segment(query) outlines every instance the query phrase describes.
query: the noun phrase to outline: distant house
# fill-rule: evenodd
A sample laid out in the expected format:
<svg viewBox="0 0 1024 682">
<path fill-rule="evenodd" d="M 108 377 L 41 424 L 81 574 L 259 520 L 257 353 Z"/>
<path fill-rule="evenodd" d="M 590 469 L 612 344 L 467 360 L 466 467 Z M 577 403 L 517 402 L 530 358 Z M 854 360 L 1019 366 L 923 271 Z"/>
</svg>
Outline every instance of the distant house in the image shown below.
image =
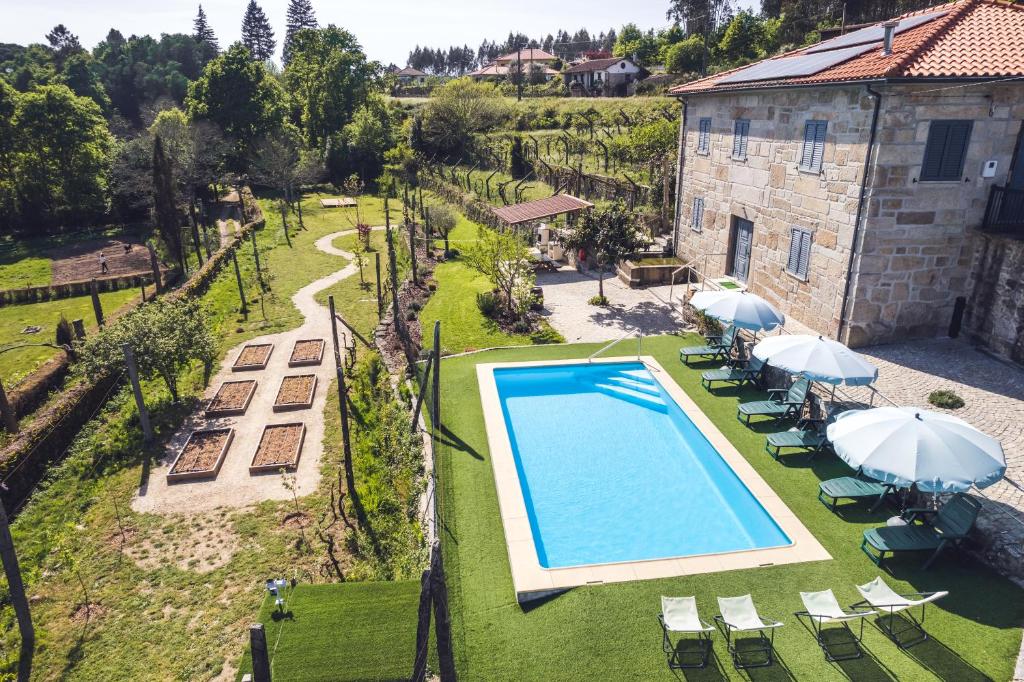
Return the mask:
<svg viewBox="0 0 1024 682">
<path fill-rule="evenodd" d="M 520 51 L 514 51 L 500 56 L 493 62 L 499 65 L 506 66 L 512 66 L 517 61 L 521 61 L 525 64 L 529 64 L 534 63 L 552 66 L 558 61 L 558 57 L 541 49 L 535 48 L 527 48 Z"/>
<path fill-rule="evenodd" d="M 646 71 L 628 58 L 612 58 L 589 59 L 574 65 L 561 73 L 571 94 L 585 96 L 625 96 L 634 94 L 636 83 L 646 75 Z"/>
<path fill-rule="evenodd" d="M 674 240 L 676 253 L 711 279 L 729 277 L 779 306 L 787 316 L 854 346 L 960 332 L 1021 363 L 1024 359 L 1024 288 L 1019 285 L 1024 255 L 1024 6 L 986 0 L 960 0 L 909 14 L 773 58 L 697 80 L 670 90 L 683 102 Z"/>
<path fill-rule="evenodd" d="M 395 72 L 399 84 L 404 85 L 425 85 L 428 77 L 426 73 L 417 69 L 408 66 Z"/>
<path fill-rule="evenodd" d="M 524 77 L 527 81 L 534 80 L 536 76 L 542 77 L 544 81 L 549 82 L 560 74 L 554 67 L 559 58 L 541 49 L 529 48 L 516 52 L 512 52 L 498 57 L 495 61 L 467 74 L 475 80 L 506 80 L 510 74 L 515 74 L 517 68 L 521 68 Z"/>
</svg>

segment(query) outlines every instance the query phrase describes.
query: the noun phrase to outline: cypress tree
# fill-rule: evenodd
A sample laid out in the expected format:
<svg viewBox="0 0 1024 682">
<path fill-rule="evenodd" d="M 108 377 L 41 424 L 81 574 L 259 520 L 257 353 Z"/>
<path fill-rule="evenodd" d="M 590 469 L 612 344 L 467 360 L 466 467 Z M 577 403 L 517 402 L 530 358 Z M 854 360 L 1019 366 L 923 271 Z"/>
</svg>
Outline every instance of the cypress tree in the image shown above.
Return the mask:
<svg viewBox="0 0 1024 682">
<path fill-rule="evenodd" d="M 528 166 L 524 154 L 522 139 L 518 136 L 512 139 L 510 158 L 510 175 L 515 179 L 520 179 L 526 176 L 528 172 Z"/>
<path fill-rule="evenodd" d="M 290 60 L 293 39 L 296 32 L 305 29 L 315 29 L 319 27 L 312 4 L 310 0 L 289 0 L 286 18 L 286 34 L 283 47 L 283 61 L 286 65 Z"/>
<path fill-rule="evenodd" d="M 276 47 L 276 42 L 274 38 L 274 33 L 264 12 L 255 0 L 250 0 L 243 19 L 242 28 L 242 43 L 248 48 L 253 60 L 262 62 L 272 58 Z"/>
</svg>

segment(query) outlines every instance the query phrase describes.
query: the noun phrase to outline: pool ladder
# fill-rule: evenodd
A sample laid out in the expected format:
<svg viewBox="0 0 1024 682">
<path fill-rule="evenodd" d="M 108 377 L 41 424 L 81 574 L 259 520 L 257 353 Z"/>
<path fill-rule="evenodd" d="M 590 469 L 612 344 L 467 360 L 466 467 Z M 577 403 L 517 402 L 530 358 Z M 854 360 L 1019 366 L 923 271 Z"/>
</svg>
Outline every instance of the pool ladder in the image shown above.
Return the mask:
<svg viewBox="0 0 1024 682">
<path fill-rule="evenodd" d="M 639 361 L 642 351 L 643 330 L 638 327 L 631 330 L 621 337 L 610 342 L 592 354 L 587 358 L 587 362 L 591 363 L 595 357 L 599 356 L 607 350 L 619 343 L 635 335 L 638 337 L 637 358 Z"/>
</svg>

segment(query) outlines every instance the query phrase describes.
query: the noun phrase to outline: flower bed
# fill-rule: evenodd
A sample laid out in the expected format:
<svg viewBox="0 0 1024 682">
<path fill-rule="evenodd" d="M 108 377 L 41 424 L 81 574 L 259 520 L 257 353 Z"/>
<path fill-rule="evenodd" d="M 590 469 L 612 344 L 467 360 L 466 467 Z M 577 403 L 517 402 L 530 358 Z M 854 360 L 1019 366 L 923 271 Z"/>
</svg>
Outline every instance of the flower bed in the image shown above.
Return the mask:
<svg viewBox="0 0 1024 682">
<path fill-rule="evenodd" d="M 292 410 L 307 409 L 311 407 L 317 382 L 316 374 L 288 376 L 283 378 L 273 406 L 274 412 Z"/>
<path fill-rule="evenodd" d="M 247 344 L 241 351 L 232 367 L 232 371 L 248 371 L 261 370 L 265 368 L 268 362 L 273 349 L 273 344 Z"/>
<path fill-rule="evenodd" d="M 233 438 L 233 429 L 225 428 L 195 431 L 191 434 L 176 458 L 167 475 L 168 481 L 182 481 L 216 477 Z"/>
<path fill-rule="evenodd" d="M 250 473 L 276 472 L 282 468 L 294 469 L 298 464 L 305 435 L 305 425 L 300 423 L 266 425 L 249 468 Z"/>
<path fill-rule="evenodd" d="M 210 402 L 205 412 L 206 417 L 218 417 L 244 414 L 252 398 L 257 387 L 257 382 L 253 380 L 225 381 Z"/>
<path fill-rule="evenodd" d="M 319 365 L 321 363 L 326 341 L 322 339 L 302 339 L 295 342 L 288 364 L 290 367 Z"/>
</svg>

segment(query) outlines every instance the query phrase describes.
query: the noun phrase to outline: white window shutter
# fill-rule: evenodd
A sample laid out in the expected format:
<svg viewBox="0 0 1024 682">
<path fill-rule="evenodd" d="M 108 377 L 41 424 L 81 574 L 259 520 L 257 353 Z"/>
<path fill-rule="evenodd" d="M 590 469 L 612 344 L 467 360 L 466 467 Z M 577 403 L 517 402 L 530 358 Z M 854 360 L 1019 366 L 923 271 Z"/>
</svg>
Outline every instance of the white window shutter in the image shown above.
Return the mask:
<svg viewBox="0 0 1024 682">
<path fill-rule="evenodd" d="M 796 228 L 791 228 L 791 234 L 790 245 L 787 264 L 787 270 L 791 273 L 798 274 L 800 247 L 801 243 L 799 230 Z"/>
<path fill-rule="evenodd" d="M 809 259 L 811 248 L 811 232 L 804 230 L 799 231 L 800 240 L 799 259 L 797 272 L 800 277 L 807 279 L 809 271 Z"/>
</svg>

